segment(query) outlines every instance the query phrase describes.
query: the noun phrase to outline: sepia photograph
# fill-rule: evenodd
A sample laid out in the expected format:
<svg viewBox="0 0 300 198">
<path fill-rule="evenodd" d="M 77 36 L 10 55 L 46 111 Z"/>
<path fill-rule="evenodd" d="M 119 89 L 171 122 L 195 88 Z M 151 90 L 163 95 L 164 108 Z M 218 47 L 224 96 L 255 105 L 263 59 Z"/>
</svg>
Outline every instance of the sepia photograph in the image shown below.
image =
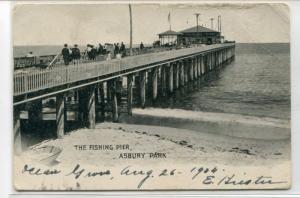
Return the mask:
<svg viewBox="0 0 300 198">
<path fill-rule="evenodd" d="M 290 14 L 288 5 L 283 3 L 209 3 L 205 2 L 183 3 L 134 3 L 62 2 L 15 2 L 12 8 L 13 76 L 13 185 L 16 190 L 59 191 L 112 190 L 193 190 L 288 189 L 292 187 L 291 152 Z"/>
</svg>

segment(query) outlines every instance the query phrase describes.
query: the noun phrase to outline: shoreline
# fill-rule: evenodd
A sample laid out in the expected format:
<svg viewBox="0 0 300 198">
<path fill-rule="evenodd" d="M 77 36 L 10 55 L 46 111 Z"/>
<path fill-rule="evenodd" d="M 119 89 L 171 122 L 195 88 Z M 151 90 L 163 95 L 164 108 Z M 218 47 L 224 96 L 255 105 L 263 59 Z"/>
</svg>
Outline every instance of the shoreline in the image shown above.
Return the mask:
<svg viewBox="0 0 300 198">
<path fill-rule="evenodd" d="M 21 155 L 14 158 L 15 188 L 19 190 L 32 190 L 36 189 L 55 190 L 93 190 L 108 189 L 105 187 L 109 182 L 111 189 L 137 189 L 137 185 L 141 180 L 142 176 L 130 177 L 130 182 L 126 182 L 129 178 L 118 176 L 118 181 L 81 177 L 79 180 L 65 176 L 77 165 L 88 171 L 99 171 L 109 170 L 112 174 L 116 174 L 127 167 L 137 170 L 150 171 L 156 173 L 164 169 L 174 168 L 186 173 L 175 177 L 185 182 L 175 183 L 171 186 L 161 180 L 152 179 L 143 184 L 142 189 L 228 189 L 232 189 L 289 188 L 291 182 L 290 139 L 276 140 L 261 140 L 245 138 L 232 137 L 224 135 L 211 133 L 204 133 L 178 128 L 126 124 L 105 122 L 96 125 L 96 129 L 80 129 L 68 134 L 62 139 L 49 140 L 35 146 Z M 210 169 L 217 168 L 216 178 L 220 179 L 225 176 L 236 175 L 236 179 L 257 178 L 262 175 L 271 177 L 276 181 L 284 181 L 284 183 L 276 185 L 258 185 L 254 184 L 245 186 L 223 185 L 200 186 L 188 177 L 192 167 L 206 167 Z M 53 164 L 45 164 L 33 158 L 39 156 L 38 149 L 48 145 L 63 150 Z M 25 163 L 30 168 L 39 168 L 43 170 L 59 170 L 65 175 L 48 176 L 39 176 L 32 180 L 32 176 L 22 173 Z M 75 149 L 74 145 L 112 145 L 114 149 L 91 149 L 81 150 Z M 120 158 L 120 154 L 127 154 L 145 155 L 144 157 Z M 164 153 L 166 157 L 150 158 L 150 153 Z M 116 149 L 118 145 L 122 145 L 120 149 Z"/>
</svg>

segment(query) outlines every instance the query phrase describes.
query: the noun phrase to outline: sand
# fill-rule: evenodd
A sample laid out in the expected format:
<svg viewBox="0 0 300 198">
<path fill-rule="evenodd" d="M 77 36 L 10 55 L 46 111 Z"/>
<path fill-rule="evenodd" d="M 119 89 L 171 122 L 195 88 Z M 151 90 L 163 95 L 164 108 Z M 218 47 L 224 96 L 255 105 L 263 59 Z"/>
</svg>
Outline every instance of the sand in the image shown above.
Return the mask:
<svg viewBox="0 0 300 198">
<path fill-rule="evenodd" d="M 62 139 L 49 140 L 35 146 L 20 156 L 15 157 L 15 185 L 17 189 L 72 190 L 126 189 L 236 189 L 287 188 L 291 185 L 290 178 L 290 138 L 274 139 L 259 139 L 236 137 L 224 134 L 202 132 L 193 130 L 165 127 L 106 122 L 106 123 L 97 124 L 95 129 L 79 129 L 68 134 Z M 95 180 L 87 178 L 74 179 L 64 175 L 48 176 L 32 176 L 21 172 L 25 163 L 39 167 L 60 169 L 69 173 L 77 163 L 90 170 L 109 169 L 114 173 L 119 173 L 124 167 L 131 166 L 145 170 L 150 169 L 156 171 L 166 168 L 175 168 L 188 175 L 193 167 L 203 166 L 212 169 L 216 166 L 219 171 L 216 177 L 220 179 L 225 175 L 241 175 L 237 177 L 255 178 L 261 175 L 271 176 L 276 180 L 285 182 L 277 185 L 218 185 L 214 184 L 202 186 L 192 181 L 190 176 L 184 177 L 179 175 L 175 177 L 179 180 L 172 178 L 156 179 L 148 180 L 139 188 L 137 187 L 142 177 L 121 177 L 116 180 Z M 63 149 L 55 164 L 43 164 L 33 159 L 35 149 L 48 145 Z M 112 145 L 112 149 L 96 150 L 94 145 Z M 135 158 L 124 159 L 119 156 L 125 153 L 135 154 Z M 160 158 L 150 158 L 149 153 L 164 153 Z M 74 145 L 86 145 L 88 150 L 77 150 Z M 146 154 L 143 159 L 135 153 Z M 121 150 L 115 148 L 122 144 Z"/>
</svg>

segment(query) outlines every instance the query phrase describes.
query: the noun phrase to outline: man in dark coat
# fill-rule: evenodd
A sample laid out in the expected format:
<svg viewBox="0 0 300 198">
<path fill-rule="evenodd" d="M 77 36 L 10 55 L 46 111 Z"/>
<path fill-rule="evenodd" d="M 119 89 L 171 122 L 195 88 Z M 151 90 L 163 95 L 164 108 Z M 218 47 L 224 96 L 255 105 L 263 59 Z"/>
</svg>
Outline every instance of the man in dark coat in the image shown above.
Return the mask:
<svg viewBox="0 0 300 198">
<path fill-rule="evenodd" d="M 120 50 L 123 56 L 125 55 L 125 46 L 123 42 L 121 44 Z"/>
<path fill-rule="evenodd" d="M 69 65 L 70 60 L 71 56 L 70 58 L 70 52 L 67 44 L 64 44 L 64 48 L 63 48 L 61 53 L 63 57 L 64 61 L 65 66 L 66 65 Z"/>
<path fill-rule="evenodd" d="M 140 48 L 140 50 L 143 50 L 144 49 L 144 45 L 141 41 Z"/>
<path fill-rule="evenodd" d="M 78 64 L 81 57 L 81 54 L 77 44 L 75 44 L 73 49 L 72 47 L 72 56 L 74 63 L 74 64 Z"/>
<path fill-rule="evenodd" d="M 91 59 L 94 60 L 95 60 L 97 55 L 97 51 L 93 45 L 91 45 Z"/>
</svg>

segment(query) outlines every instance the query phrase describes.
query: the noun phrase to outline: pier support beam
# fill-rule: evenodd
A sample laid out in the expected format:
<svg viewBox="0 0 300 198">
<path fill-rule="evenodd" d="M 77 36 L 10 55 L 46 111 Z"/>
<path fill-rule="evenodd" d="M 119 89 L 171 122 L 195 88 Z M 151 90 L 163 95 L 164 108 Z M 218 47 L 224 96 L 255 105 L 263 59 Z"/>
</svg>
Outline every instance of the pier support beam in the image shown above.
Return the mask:
<svg viewBox="0 0 300 198">
<path fill-rule="evenodd" d="M 38 122 L 42 120 L 42 100 L 38 100 L 33 102 L 32 102 L 29 110 L 28 111 L 28 118 L 29 122 L 33 122 L 34 123 Z"/>
<path fill-rule="evenodd" d="M 206 71 L 205 68 L 205 54 L 203 54 L 203 56 L 201 58 L 202 74 L 204 75 Z"/>
<path fill-rule="evenodd" d="M 118 77 L 117 79 L 116 77 L 116 91 L 118 103 L 121 103 L 122 92 L 123 84 L 123 79 L 122 77 Z"/>
<path fill-rule="evenodd" d="M 210 56 L 209 52 L 206 56 L 206 63 L 207 67 L 206 72 L 207 74 L 210 70 Z"/>
<path fill-rule="evenodd" d="M 188 62 L 186 59 L 184 62 L 184 84 L 187 84 L 188 82 L 188 65 L 189 67 Z"/>
<path fill-rule="evenodd" d="M 141 107 L 144 108 L 145 108 L 146 98 L 146 71 L 141 71 L 140 74 L 140 91 Z"/>
<path fill-rule="evenodd" d="M 62 138 L 64 136 L 65 132 L 65 126 L 67 117 L 66 113 L 67 114 L 65 102 L 65 96 L 62 94 L 58 94 L 56 97 L 56 134 L 57 138 Z"/>
<path fill-rule="evenodd" d="M 95 87 L 93 86 L 89 88 L 88 87 L 87 95 L 88 93 L 87 98 L 88 96 L 87 100 L 88 104 L 87 102 L 87 127 L 90 129 L 94 129 L 95 127 L 96 114 L 94 113 L 96 112 L 95 109 Z"/>
<path fill-rule="evenodd" d="M 132 76 L 131 74 L 127 76 L 127 109 L 128 115 L 132 115 L 132 111 L 133 95 L 133 74 Z"/>
<path fill-rule="evenodd" d="M 202 54 L 199 58 L 200 74 L 200 77 L 202 77 L 204 71 L 203 66 L 204 65 L 203 63 L 203 59 L 204 59 Z"/>
<path fill-rule="evenodd" d="M 213 55 L 214 63 L 214 69 L 218 68 L 217 67 L 217 54 L 216 56 L 217 52 L 216 50 Z"/>
<path fill-rule="evenodd" d="M 107 81 L 106 84 L 106 95 L 107 101 L 111 101 L 111 90 L 110 89 L 111 85 L 111 81 Z"/>
<path fill-rule="evenodd" d="M 156 67 L 152 69 L 151 74 L 152 90 L 152 98 L 154 102 L 157 98 L 157 90 L 158 78 L 157 74 L 158 76 L 157 72 L 158 74 L 158 68 Z"/>
<path fill-rule="evenodd" d="M 184 63 L 185 62 L 181 61 L 179 63 L 179 74 L 180 86 L 182 86 L 183 87 L 185 83 L 185 79 L 184 68 Z"/>
<path fill-rule="evenodd" d="M 196 56 L 193 60 L 193 64 L 194 62 L 193 67 L 193 73 L 194 77 L 192 77 L 196 80 L 198 76 L 198 59 Z"/>
<path fill-rule="evenodd" d="M 200 78 L 201 76 L 201 56 L 199 56 L 198 59 L 198 66 L 197 64 L 198 68 L 197 66 L 198 73 L 197 71 L 198 76 L 196 77 Z"/>
<path fill-rule="evenodd" d="M 188 70 L 189 76 L 189 81 L 193 81 L 194 80 L 193 76 L 194 78 L 193 71 L 194 59 L 191 59 L 187 62 L 189 62 Z"/>
<path fill-rule="evenodd" d="M 112 121 L 114 122 L 118 122 L 119 117 L 118 106 L 117 91 L 117 87 L 116 83 L 117 85 L 116 79 L 113 79 L 112 81 L 111 79 L 109 85 L 110 83 L 111 97 L 111 103 L 112 107 L 111 105 L 112 111 Z"/>
<path fill-rule="evenodd" d="M 177 61 L 174 65 L 174 81 L 175 89 L 178 89 L 179 87 L 179 77 L 180 73 L 179 72 L 179 68 L 180 66 L 178 62 Z"/>
<path fill-rule="evenodd" d="M 166 65 L 162 65 L 160 68 L 160 75 L 161 77 L 160 76 L 161 83 L 160 81 L 161 87 L 161 94 L 163 97 L 166 96 Z"/>
<path fill-rule="evenodd" d="M 79 122 L 80 120 L 83 124 L 85 126 L 90 129 L 94 129 L 95 127 L 95 123 L 96 115 L 95 117 L 96 112 L 95 107 L 95 88 L 93 85 L 92 87 L 88 87 L 79 91 Z"/>
<path fill-rule="evenodd" d="M 205 58 L 205 68 L 206 66 L 205 71 L 206 74 L 209 73 L 209 55 L 207 54 Z"/>
<path fill-rule="evenodd" d="M 210 71 L 213 70 L 213 60 L 212 51 L 209 55 L 209 59 Z"/>
<path fill-rule="evenodd" d="M 106 119 L 105 118 L 105 98 L 104 87 L 104 83 L 100 83 L 99 86 L 100 103 L 101 119 L 102 120 Z"/>
<path fill-rule="evenodd" d="M 14 141 L 14 153 L 18 155 L 22 152 L 22 141 L 21 132 L 20 115 L 20 106 L 15 106 L 14 108 L 13 115 L 13 119 Z"/>
<path fill-rule="evenodd" d="M 172 93 L 173 91 L 173 81 L 174 83 L 173 78 L 173 66 L 174 65 L 170 64 L 168 66 L 168 87 L 169 93 Z"/>
</svg>

